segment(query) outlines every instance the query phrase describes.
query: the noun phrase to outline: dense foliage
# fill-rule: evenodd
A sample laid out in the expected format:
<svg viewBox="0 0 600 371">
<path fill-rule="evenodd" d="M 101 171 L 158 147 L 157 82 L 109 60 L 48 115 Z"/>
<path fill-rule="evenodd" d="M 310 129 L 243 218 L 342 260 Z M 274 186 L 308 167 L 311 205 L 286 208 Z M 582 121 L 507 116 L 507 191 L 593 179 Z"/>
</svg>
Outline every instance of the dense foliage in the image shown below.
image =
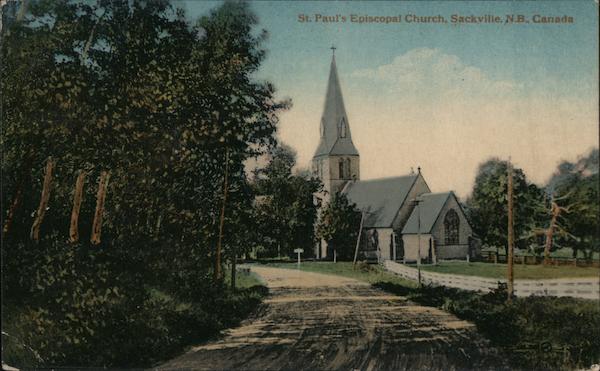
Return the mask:
<svg viewBox="0 0 600 371">
<path fill-rule="evenodd" d="M 575 258 L 580 250 L 586 259 L 591 260 L 594 252 L 600 252 L 600 194 L 599 189 L 600 183 L 598 171 L 599 161 L 599 153 L 596 149 L 574 163 L 566 162 L 561 163 L 547 186 L 548 191 L 557 199 L 559 204 L 567 208 L 558 221 L 561 227 L 566 233 L 559 234 L 555 244 L 558 248 L 563 247 L 571 247 Z"/>
<path fill-rule="evenodd" d="M 317 227 L 317 237 L 326 241 L 331 252 L 326 255 L 330 257 L 335 255 L 337 259 L 344 260 L 352 260 L 354 256 L 356 243 L 358 236 L 360 225 L 361 214 L 356 205 L 351 203 L 345 195 L 341 193 L 336 193 L 322 211 Z"/>
<path fill-rule="evenodd" d="M 491 159 L 480 165 L 472 194 L 467 201 L 467 212 L 475 233 L 488 245 L 499 248 L 507 248 L 507 228 L 508 224 L 507 197 L 507 162 L 496 159 Z M 529 182 L 521 169 L 515 168 L 513 174 L 514 203 L 515 207 L 514 216 L 515 239 L 517 247 L 528 248 L 529 239 L 524 237 L 529 235 L 536 224 L 542 221 L 544 216 L 540 213 L 539 206 L 544 200 L 544 193 L 536 185 Z"/>
<path fill-rule="evenodd" d="M 209 336 L 225 322 L 231 305 L 240 314 L 255 305 L 256 296 L 226 291 L 219 270 L 223 261 L 239 253 L 233 249 L 256 228 L 248 214 L 254 195 L 244 173 L 244 161 L 274 146 L 278 112 L 289 104 L 275 100 L 273 85 L 253 78 L 266 53 L 261 46 L 267 32 L 255 30 L 257 20 L 245 3 L 227 2 L 190 26 L 182 11 L 174 8 L 168 1 L 82 2 L 41 0 L 30 4 L 24 17 L 3 30 L 1 42 L 3 204 L 8 206 L 2 216 L 3 307 L 11 318 L 3 317 L 3 327 L 10 320 L 18 342 L 41 358 L 14 357 L 17 366 L 144 366 L 179 347 L 192 336 L 181 333 L 191 329 L 196 337 Z M 151 289 L 166 293 L 170 303 L 179 302 L 191 306 L 184 310 L 156 299 Z M 75 213 L 76 178 L 84 173 L 80 210 Z M 181 315 L 197 324 L 181 329 Z M 39 240 L 31 230 L 34 222 L 40 222 Z M 51 175 L 44 170 L 49 162 L 55 165 Z M 71 237 L 75 214 L 77 238 Z M 106 186 L 103 207 L 99 195 Z M 232 305 L 236 300 L 245 300 L 245 305 Z M 39 200 L 48 197 L 47 206 Z"/>
<path fill-rule="evenodd" d="M 593 251 L 600 251 L 600 244 L 598 237 L 599 220 L 598 165 L 598 149 L 574 163 L 562 162 L 546 187 L 541 188 L 529 182 L 521 169 L 514 169 L 513 176 L 515 209 L 514 214 L 515 237 L 516 247 L 531 250 L 538 255 L 546 249 L 554 250 L 566 247 L 572 248 L 574 258 L 580 250 L 587 259 L 591 259 Z M 507 162 L 491 158 L 480 166 L 472 194 L 467 201 L 467 211 L 475 233 L 489 246 L 499 248 L 507 248 Z"/>
<path fill-rule="evenodd" d="M 270 160 L 266 167 L 255 172 L 256 178 L 254 185 L 258 196 L 255 208 L 261 240 L 257 242 L 257 251 L 259 257 L 294 256 L 293 250 L 301 247 L 304 251 L 303 257 L 310 257 L 313 252 L 313 247 L 315 239 L 314 226 L 317 219 L 317 207 L 314 201 L 313 194 L 319 190 L 321 186 L 320 181 L 305 172 L 294 173 L 293 169 L 296 163 L 296 154 L 291 148 L 285 145 L 280 145 L 274 149 L 270 155 Z"/>
</svg>

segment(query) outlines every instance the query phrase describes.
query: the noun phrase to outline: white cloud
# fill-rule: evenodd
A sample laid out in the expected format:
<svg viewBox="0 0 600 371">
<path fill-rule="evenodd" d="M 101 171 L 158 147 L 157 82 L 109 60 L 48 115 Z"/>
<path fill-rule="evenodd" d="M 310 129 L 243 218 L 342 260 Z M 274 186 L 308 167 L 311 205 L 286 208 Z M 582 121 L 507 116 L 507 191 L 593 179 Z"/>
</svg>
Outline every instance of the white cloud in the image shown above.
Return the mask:
<svg viewBox="0 0 600 371">
<path fill-rule="evenodd" d="M 380 88 L 413 96 L 431 95 L 446 96 L 459 93 L 464 96 L 478 97 L 485 96 L 494 96 L 517 92 L 522 86 L 513 81 L 493 80 L 487 77 L 482 70 L 476 67 L 466 65 L 456 56 L 443 53 L 440 49 L 418 48 L 396 57 L 391 63 L 370 69 L 357 70 L 351 74 L 351 78 L 371 80 L 369 82 L 378 84 Z"/>
</svg>

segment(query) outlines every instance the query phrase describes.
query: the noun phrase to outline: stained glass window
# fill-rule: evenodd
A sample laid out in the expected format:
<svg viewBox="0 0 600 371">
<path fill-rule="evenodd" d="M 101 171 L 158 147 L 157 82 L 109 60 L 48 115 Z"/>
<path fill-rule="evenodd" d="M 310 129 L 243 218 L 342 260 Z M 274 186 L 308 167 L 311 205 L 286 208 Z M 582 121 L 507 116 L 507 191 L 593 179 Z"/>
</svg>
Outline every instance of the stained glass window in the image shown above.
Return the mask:
<svg viewBox="0 0 600 371">
<path fill-rule="evenodd" d="M 458 215 L 455 210 L 452 209 L 447 212 L 444 220 L 445 234 L 445 245 L 454 245 L 459 243 L 459 233 L 460 221 Z"/>
</svg>

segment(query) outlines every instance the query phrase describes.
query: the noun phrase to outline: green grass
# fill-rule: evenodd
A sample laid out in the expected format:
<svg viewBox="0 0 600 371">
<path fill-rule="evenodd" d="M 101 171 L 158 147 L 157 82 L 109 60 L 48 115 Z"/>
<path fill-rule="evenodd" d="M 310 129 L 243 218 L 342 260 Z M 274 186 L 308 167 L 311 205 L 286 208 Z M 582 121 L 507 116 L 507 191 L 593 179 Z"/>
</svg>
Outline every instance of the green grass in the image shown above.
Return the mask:
<svg viewBox="0 0 600 371">
<path fill-rule="evenodd" d="M 540 279 L 563 278 L 598 277 L 599 273 L 598 268 L 590 267 L 558 266 L 528 265 L 524 265 L 516 263 L 514 266 L 514 273 L 515 279 Z M 442 262 L 437 265 L 421 265 L 423 270 L 433 272 L 477 276 L 489 278 L 505 278 L 507 273 L 507 265 L 490 263 L 457 261 L 458 262 Z"/>
<path fill-rule="evenodd" d="M 147 288 L 148 292 L 153 299 L 159 300 L 165 303 L 169 303 L 173 305 L 177 311 L 181 311 L 189 309 L 192 307 L 192 303 L 183 302 L 178 300 L 162 290 L 153 287 L 151 288 Z M 248 289 L 257 286 L 264 286 L 264 283 L 256 273 L 252 272 L 248 272 L 238 271 L 236 277 L 236 289 Z M 224 274 L 226 287 L 229 287 L 231 280 L 231 270 L 225 270 Z"/>
<path fill-rule="evenodd" d="M 372 284 L 383 282 L 387 282 L 410 287 L 416 287 L 415 283 L 388 272 L 379 265 L 371 265 L 364 263 L 357 263 L 355 270 L 352 262 L 301 262 L 300 270 L 306 271 L 327 274 L 337 275 L 355 279 Z M 268 267 L 273 267 L 291 269 L 297 269 L 297 263 L 268 263 Z"/>
<path fill-rule="evenodd" d="M 249 288 L 255 286 L 260 286 L 265 284 L 256 273 L 252 272 L 245 272 L 241 270 L 238 270 L 236 276 L 236 289 L 242 289 Z M 227 286 L 230 286 L 231 278 L 231 271 L 227 270 L 225 273 L 225 281 Z"/>
</svg>

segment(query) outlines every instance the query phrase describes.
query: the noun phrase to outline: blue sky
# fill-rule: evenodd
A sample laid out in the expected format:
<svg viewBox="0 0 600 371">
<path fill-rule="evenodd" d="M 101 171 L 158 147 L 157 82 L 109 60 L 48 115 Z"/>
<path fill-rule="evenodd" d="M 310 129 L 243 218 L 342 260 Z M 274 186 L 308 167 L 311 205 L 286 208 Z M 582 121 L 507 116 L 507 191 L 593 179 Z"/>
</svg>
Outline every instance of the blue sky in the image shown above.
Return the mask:
<svg viewBox="0 0 600 371">
<path fill-rule="evenodd" d="M 318 142 L 318 128 L 333 43 L 337 47 L 336 58 L 354 140 L 361 155 L 362 178 L 404 174 L 411 166 L 422 165 L 432 178 L 431 189 L 453 189 L 464 195 L 468 194 L 479 163 L 490 156 L 511 157 L 536 182 L 543 183 L 561 159 L 573 159 L 597 144 L 598 20 L 598 5 L 595 1 L 496 2 L 436 1 L 414 2 L 355 1 L 317 2 L 306 1 L 288 2 L 255 1 L 251 6 L 270 35 L 265 45 L 268 56 L 259 75 L 275 84 L 281 97 L 291 97 L 295 107 L 282 116 L 280 138 L 297 149 L 300 166 L 306 166 Z M 391 23 L 377 24 L 298 22 L 298 14 L 395 16 L 410 14 L 427 16 L 442 15 L 449 20 L 451 15 L 493 15 L 522 14 L 530 18 L 535 14 L 573 17 L 574 24 L 488 24 L 472 25 Z M 205 13 L 222 2 L 194 1 L 174 1 L 193 18 Z M 447 148 L 455 156 L 442 155 L 440 148 Z M 463 164 L 450 174 L 445 170 L 459 163 Z M 491 136 L 486 143 L 477 143 L 480 136 Z"/>
</svg>

